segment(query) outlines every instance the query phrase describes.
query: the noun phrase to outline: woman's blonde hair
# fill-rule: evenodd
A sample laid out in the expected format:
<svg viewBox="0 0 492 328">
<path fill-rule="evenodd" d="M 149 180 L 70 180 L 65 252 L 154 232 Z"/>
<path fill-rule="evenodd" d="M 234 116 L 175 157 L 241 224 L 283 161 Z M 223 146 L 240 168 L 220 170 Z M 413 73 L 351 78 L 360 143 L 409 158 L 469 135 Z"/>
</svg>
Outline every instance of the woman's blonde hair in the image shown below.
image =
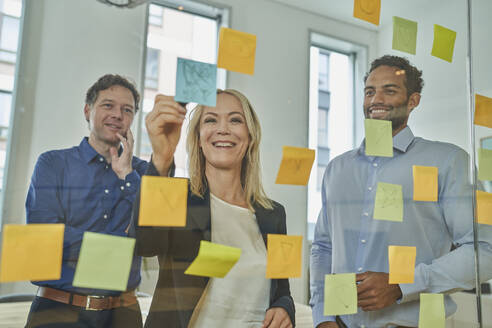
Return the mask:
<svg viewBox="0 0 492 328">
<path fill-rule="evenodd" d="M 244 114 L 249 134 L 249 145 L 242 161 L 241 170 L 241 183 L 245 192 L 247 205 L 250 210 L 254 210 L 253 204 L 257 204 L 266 209 L 273 209 L 273 202 L 266 196 L 261 182 L 259 146 L 261 137 L 261 130 L 258 118 L 248 99 L 243 94 L 236 90 L 230 89 L 223 90 L 217 89 L 217 95 L 224 93 L 229 94 L 237 98 L 241 104 Z M 207 183 L 205 173 L 205 160 L 203 152 L 200 146 L 200 123 L 202 114 L 204 109 L 204 105 L 197 105 L 192 112 L 192 117 L 188 126 L 187 145 L 187 149 L 189 160 L 190 187 L 192 193 L 198 196 L 203 197 L 207 187 Z"/>
</svg>

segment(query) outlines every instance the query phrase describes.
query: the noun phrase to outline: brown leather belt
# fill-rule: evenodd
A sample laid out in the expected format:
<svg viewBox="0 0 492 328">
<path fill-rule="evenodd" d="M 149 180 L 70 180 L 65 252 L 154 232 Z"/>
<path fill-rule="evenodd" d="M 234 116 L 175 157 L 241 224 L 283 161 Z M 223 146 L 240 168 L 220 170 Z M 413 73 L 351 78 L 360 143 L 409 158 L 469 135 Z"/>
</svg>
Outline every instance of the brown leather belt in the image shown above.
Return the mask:
<svg viewBox="0 0 492 328">
<path fill-rule="evenodd" d="M 47 287 L 40 287 L 37 292 L 37 296 L 49 299 L 55 301 L 80 307 L 86 310 L 107 310 L 115 308 L 129 306 L 137 303 L 137 298 L 134 291 L 125 292 L 118 296 L 105 296 L 81 295 Z"/>
</svg>

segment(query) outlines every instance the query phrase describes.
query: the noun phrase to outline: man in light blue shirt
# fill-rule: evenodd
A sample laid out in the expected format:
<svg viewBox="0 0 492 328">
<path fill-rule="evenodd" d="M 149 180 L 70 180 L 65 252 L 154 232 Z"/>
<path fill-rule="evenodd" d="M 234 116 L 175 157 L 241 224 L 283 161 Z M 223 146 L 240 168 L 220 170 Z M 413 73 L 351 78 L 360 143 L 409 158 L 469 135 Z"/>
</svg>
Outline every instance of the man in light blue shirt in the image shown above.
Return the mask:
<svg viewBox="0 0 492 328">
<path fill-rule="evenodd" d="M 330 162 L 324 175 L 322 187 L 322 206 L 316 226 L 311 256 L 311 302 L 315 327 L 417 327 L 419 315 L 419 293 L 449 293 L 461 289 L 472 289 L 475 285 L 472 207 L 472 186 L 469 180 L 469 161 L 467 153 L 455 145 L 415 137 L 407 124 L 409 114 L 419 103 L 423 82 L 420 71 L 403 58 L 394 56 L 384 56 L 374 61 L 366 78 L 364 104 L 364 113 L 366 118 L 392 121 L 394 157 L 374 157 L 365 155 L 365 142 L 358 148 L 343 154 Z M 333 273 L 356 273 L 358 313 L 337 317 L 324 315 L 324 276 Z M 417 249 L 414 284 L 388 284 L 388 245 L 413 246 Z M 376 190 L 378 182 L 402 185 L 403 195 L 403 222 L 397 222 L 373 219 Z M 438 202 L 413 201 L 413 165 L 438 167 Z M 490 227 L 481 225 L 479 245 L 480 249 L 481 280 L 492 279 L 492 233 Z M 445 300 L 446 315 L 453 313 L 457 307 L 447 294 Z"/>
</svg>

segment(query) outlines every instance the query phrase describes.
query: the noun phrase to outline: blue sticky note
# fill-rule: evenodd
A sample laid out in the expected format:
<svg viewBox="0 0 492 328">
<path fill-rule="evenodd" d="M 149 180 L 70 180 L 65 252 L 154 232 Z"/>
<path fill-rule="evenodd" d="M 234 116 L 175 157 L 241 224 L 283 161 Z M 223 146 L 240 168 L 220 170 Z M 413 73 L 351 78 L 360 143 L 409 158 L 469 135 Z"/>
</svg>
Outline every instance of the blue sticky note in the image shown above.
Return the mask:
<svg viewBox="0 0 492 328">
<path fill-rule="evenodd" d="M 176 90 L 175 101 L 186 103 L 192 102 L 212 107 L 216 107 L 216 92 L 217 66 L 212 64 L 205 63 L 186 59 L 178 58 L 176 78 Z"/>
</svg>

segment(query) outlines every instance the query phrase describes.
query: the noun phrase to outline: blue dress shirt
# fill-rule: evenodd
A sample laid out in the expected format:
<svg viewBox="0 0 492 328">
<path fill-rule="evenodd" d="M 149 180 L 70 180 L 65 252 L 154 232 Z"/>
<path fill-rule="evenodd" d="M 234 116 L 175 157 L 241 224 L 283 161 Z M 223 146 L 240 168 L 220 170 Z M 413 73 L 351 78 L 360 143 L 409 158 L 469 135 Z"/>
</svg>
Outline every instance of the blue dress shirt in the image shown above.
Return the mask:
<svg viewBox="0 0 492 328">
<path fill-rule="evenodd" d="M 40 155 L 36 164 L 26 200 L 26 207 L 27 223 L 65 223 L 61 280 L 32 282 L 37 285 L 55 288 L 77 293 L 95 295 L 117 295 L 121 292 L 74 287 L 72 283 L 84 232 L 88 231 L 121 236 L 127 236 L 126 230 L 130 224 L 132 206 L 140 183 L 140 178 L 146 170 L 148 163 L 135 157 L 132 160 L 133 171 L 126 176 L 125 180 L 119 179 L 105 159 L 93 149 L 85 137 L 79 146 L 61 150 L 48 151 Z M 140 271 L 141 257 L 134 256 L 128 284 L 128 290 L 136 288 L 140 281 Z"/>
<path fill-rule="evenodd" d="M 417 248 L 414 284 L 399 284 L 403 297 L 395 304 L 381 310 L 364 312 L 359 308 L 357 314 L 340 316 L 349 327 L 372 327 L 417 326 L 419 314 L 419 293 L 448 293 L 461 289 L 472 289 L 475 285 L 472 209 L 471 197 L 473 189 L 469 179 L 469 160 L 465 151 L 451 144 L 427 140 L 414 136 L 408 126 L 393 138 L 394 158 L 365 156 L 365 144 L 332 160 L 325 171 L 322 187 L 322 207 L 317 221 L 311 255 L 311 302 L 315 327 L 322 322 L 336 320 L 331 316 L 323 316 L 324 294 L 324 275 L 334 273 L 388 272 L 388 245 L 413 246 Z M 378 182 L 402 185 L 404 206 L 403 223 L 373 219 L 375 196 Z M 413 165 L 438 167 L 438 202 L 413 201 Z M 490 226 L 480 226 L 480 249 L 481 280 L 492 279 L 492 232 Z M 457 309 L 455 304 L 447 294 L 445 300 L 446 315 L 450 315 Z M 450 252 L 452 244 L 458 247 Z"/>
</svg>

